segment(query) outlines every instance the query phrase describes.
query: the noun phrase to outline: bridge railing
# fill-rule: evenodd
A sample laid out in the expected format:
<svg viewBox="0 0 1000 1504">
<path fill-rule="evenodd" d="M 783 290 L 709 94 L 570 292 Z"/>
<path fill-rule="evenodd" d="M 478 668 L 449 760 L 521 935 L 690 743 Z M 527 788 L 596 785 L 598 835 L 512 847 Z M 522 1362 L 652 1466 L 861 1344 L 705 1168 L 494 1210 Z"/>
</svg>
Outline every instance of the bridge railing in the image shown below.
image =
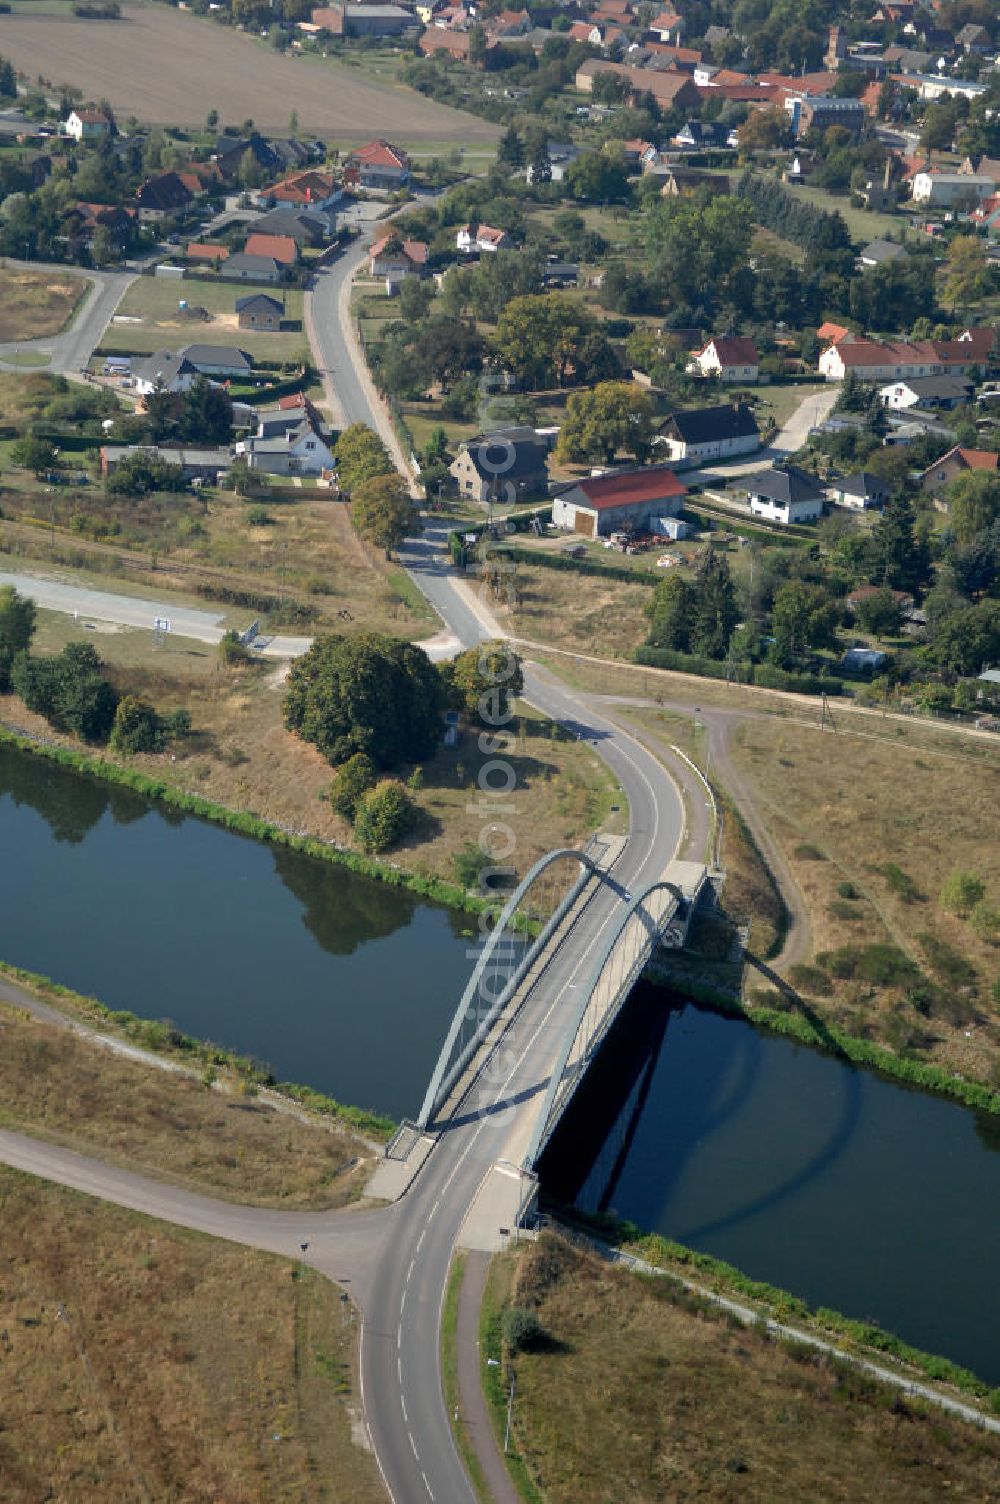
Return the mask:
<svg viewBox="0 0 1000 1504">
<path fill-rule="evenodd" d="M 600 857 L 605 848 L 595 839 L 584 849 L 562 848 L 547 854 L 535 863 L 511 895 L 489 936 L 455 1012 L 417 1118 L 417 1127 L 425 1129 L 447 1098 L 495 1022 L 550 939 L 577 900 L 590 877 L 601 874 Z M 524 899 L 535 884 L 555 862 L 566 859 L 575 860 L 583 870 L 519 961 L 501 991 L 480 1014 L 473 1012 L 480 993 L 482 980 L 502 941 L 509 945 L 516 936 L 514 921 Z M 478 1021 L 470 1038 L 456 1049 L 464 1024 L 478 1014 Z"/>
<path fill-rule="evenodd" d="M 553 1069 L 531 1141 L 522 1163 L 533 1170 L 560 1118 L 631 991 L 677 914 L 685 910 L 686 900 L 680 889 L 670 881 L 658 880 L 631 900 L 614 925 L 588 980 L 581 989 L 579 1001 L 568 1026 L 561 1051 Z"/>
</svg>

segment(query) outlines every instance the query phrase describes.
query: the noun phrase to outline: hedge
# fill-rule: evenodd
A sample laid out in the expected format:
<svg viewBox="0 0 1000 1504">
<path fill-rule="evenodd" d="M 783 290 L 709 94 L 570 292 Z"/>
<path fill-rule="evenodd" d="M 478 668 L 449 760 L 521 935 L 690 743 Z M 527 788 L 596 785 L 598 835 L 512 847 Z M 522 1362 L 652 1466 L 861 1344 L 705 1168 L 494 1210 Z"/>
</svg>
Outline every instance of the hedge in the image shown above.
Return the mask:
<svg viewBox="0 0 1000 1504">
<path fill-rule="evenodd" d="M 567 554 L 557 554 L 519 548 L 515 545 L 505 551 L 517 564 L 536 565 L 549 569 L 573 572 L 652 586 L 656 585 L 662 577 L 650 569 L 627 569 L 588 558 L 576 558 Z"/>
<path fill-rule="evenodd" d="M 642 666 L 687 673 L 720 680 L 734 679 L 740 683 L 798 694 L 838 696 L 845 692 L 844 680 L 833 676 L 793 673 L 768 664 L 739 663 L 734 673 L 731 665 L 724 661 L 642 644 L 634 650 L 634 661 Z"/>
</svg>

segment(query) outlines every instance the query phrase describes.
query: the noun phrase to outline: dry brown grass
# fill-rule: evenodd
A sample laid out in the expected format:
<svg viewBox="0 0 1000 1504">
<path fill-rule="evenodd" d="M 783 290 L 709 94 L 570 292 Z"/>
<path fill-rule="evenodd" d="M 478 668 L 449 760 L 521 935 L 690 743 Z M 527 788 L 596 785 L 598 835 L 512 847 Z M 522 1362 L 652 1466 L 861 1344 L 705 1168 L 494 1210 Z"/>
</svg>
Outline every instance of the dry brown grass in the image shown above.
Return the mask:
<svg viewBox="0 0 1000 1504">
<path fill-rule="evenodd" d="M 944 1497 L 981 1501 L 999 1498 L 1000 1440 L 912 1403 L 809 1350 L 792 1350 L 686 1296 L 667 1279 L 647 1280 L 630 1275 L 548 1236 L 523 1256 L 514 1301 L 535 1306 L 550 1343 L 540 1351 L 516 1358 L 516 1440 L 550 1504 L 633 1504 L 702 1499 L 718 1504 L 746 1504 L 750 1501 L 879 1501 L 883 1504 L 932 1504 Z"/>
<path fill-rule="evenodd" d="M 6 1504 L 37 1504 L 43 1500 L 96 1504 L 136 1499 L 212 1504 L 298 1504 L 348 1500 L 371 1504 L 384 1498 L 373 1457 L 352 1444 L 354 1331 L 333 1285 L 313 1274 L 294 1281 L 288 1262 L 175 1229 L 4 1169 L 0 1173 L 3 1236 L 0 1252 L 0 1340 L 4 1377 L 4 1420 L 0 1435 L 0 1491 Z"/>
<path fill-rule="evenodd" d="M 91 99 L 107 98 L 123 118 L 132 115 L 144 122 L 202 127 L 209 108 L 217 109 L 224 123 L 238 124 L 251 116 L 259 129 L 287 132 L 290 112 L 297 109 L 303 131 L 352 140 L 382 135 L 408 140 L 493 141 L 499 129 L 476 117 L 441 106 L 413 91 L 381 81 L 377 85 L 329 62 L 284 55 L 237 30 L 158 4 L 124 6 L 122 21 L 97 23 L 53 16 L 12 15 L 4 19 L 4 56 L 33 78 L 40 73 L 56 82 L 69 77 Z"/>
<path fill-rule="evenodd" d="M 650 586 L 631 583 L 624 577 L 622 581 L 518 563 L 516 577 L 517 604 L 496 612 L 511 634 L 576 652 L 627 657 L 645 637 L 649 626 L 643 609 L 652 596 Z"/>
<path fill-rule="evenodd" d="M 5 1082 L 0 1123 L 194 1189 L 217 1191 L 229 1199 L 285 1208 L 342 1206 L 359 1192 L 370 1151 L 350 1133 L 279 1111 L 260 1100 L 240 1095 L 235 1082 L 215 1089 L 181 1071 L 167 1071 L 126 1058 L 61 1026 L 34 1018 L 0 1001 L 0 1078 Z"/>
<path fill-rule="evenodd" d="M 88 284 L 81 278 L 68 273 L 42 273 L 3 268 L 0 272 L 0 341 L 15 341 L 56 334 L 64 327 Z"/>
<path fill-rule="evenodd" d="M 1000 849 L 993 838 L 1000 781 L 1000 755 L 974 742 L 936 748 L 909 745 L 905 736 L 875 736 L 840 716 L 836 734 L 768 718 L 746 721 L 735 739 L 733 753 L 757 793 L 758 808 L 782 847 L 809 907 L 815 953 L 881 941 L 896 945 L 933 976 L 920 935 L 931 934 L 972 963 L 978 974 L 977 994 L 963 1000 L 962 989 L 949 988 L 951 1017 L 933 1012 L 929 1019 L 902 1004 L 895 989 L 876 990 L 854 981 L 836 982 L 832 998 L 816 1000 L 816 1009 L 846 1024 L 854 1032 L 886 1032 L 906 1027 L 927 1036 L 924 1047 L 929 1058 L 952 1069 L 989 1079 L 1000 1058 L 1000 1031 L 989 989 L 1000 972 L 1000 953 L 959 919 L 942 911 L 937 900 L 943 881 L 955 867 L 979 872 L 995 905 L 1000 902 Z M 911 880 L 916 894 L 907 902 L 886 870 L 895 865 Z M 857 897 L 837 892 L 849 883 Z"/>
</svg>

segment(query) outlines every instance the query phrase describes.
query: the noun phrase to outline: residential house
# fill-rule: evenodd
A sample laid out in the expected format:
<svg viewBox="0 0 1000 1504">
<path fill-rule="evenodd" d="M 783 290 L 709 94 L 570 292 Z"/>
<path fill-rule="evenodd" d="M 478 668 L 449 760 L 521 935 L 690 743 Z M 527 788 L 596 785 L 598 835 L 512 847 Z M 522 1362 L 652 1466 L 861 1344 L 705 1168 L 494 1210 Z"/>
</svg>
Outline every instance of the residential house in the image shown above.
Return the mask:
<svg viewBox="0 0 1000 1504">
<path fill-rule="evenodd" d="M 668 8 L 655 16 L 650 23 L 649 30 L 663 43 L 678 47 L 685 30 L 684 18 L 674 10 Z"/>
<path fill-rule="evenodd" d="M 965 53 L 974 53 L 987 57 L 993 49 L 989 32 L 983 25 L 975 23 L 967 23 L 955 34 L 955 41 Z"/>
<path fill-rule="evenodd" d="M 336 233 L 336 213 L 313 209 L 305 210 L 280 205 L 257 218 L 254 222 L 254 234 L 284 236 L 292 238 L 300 251 L 307 248 L 318 249 L 326 245 Z"/>
<path fill-rule="evenodd" d="M 394 191 L 407 185 L 411 176 L 410 162 L 406 152 L 383 139 L 379 138 L 351 152 L 345 161 L 343 175 L 346 183 L 359 183 L 362 187 Z"/>
<path fill-rule="evenodd" d="M 882 507 L 890 499 L 891 491 L 884 481 L 869 472 L 861 471 L 836 480 L 830 487 L 831 500 L 838 505 L 859 510 Z"/>
<path fill-rule="evenodd" d="M 761 443 L 757 422 L 750 408 L 742 404 L 728 404 L 708 408 L 680 411 L 668 418 L 661 427 L 657 443 L 665 444 L 670 462 L 678 467 L 691 467 L 711 461 L 726 460 L 755 451 Z"/>
<path fill-rule="evenodd" d="M 994 337 L 992 330 L 970 331 L 958 339 L 945 341 L 877 341 L 855 336 L 835 342 L 821 353 L 818 364 L 819 373 L 829 381 L 843 381 L 849 371 L 865 382 L 896 383 L 913 378 L 968 371 L 982 371 L 990 364 Z"/>
<path fill-rule="evenodd" d="M 708 149 L 715 150 L 728 147 L 729 128 L 719 122 L 705 122 L 695 119 L 687 121 L 672 139 L 672 144 L 684 151 L 703 150 Z"/>
<path fill-rule="evenodd" d="M 443 29 L 437 25 L 433 25 L 422 32 L 418 44 L 419 51 L 426 56 L 442 53 L 457 60 L 464 61 L 468 59 L 471 42 L 470 33 L 466 30 Z M 491 49 L 487 48 L 486 54 L 487 58 Z"/>
<path fill-rule="evenodd" d="M 728 174 L 712 173 L 672 163 L 658 164 L 653 163 L 644 169 L 646 173 L 662 180 L 661 195 L 665 197 L 677 197 L 688 196 L 698 193 L 709 196 L 722 196 L 730 193 L 731 186 Z"/>
<path fill-rule="evenodd" d="M 854 137 L 859 137 L 865 127 L 865 112 L 861 100 L 830 95 L 808 96 L 786 98 L 785 107 L 791 118 L 792 131 L 797 139 L 812 131 L 823 132 L 835 125 L 846 129 Z"/>
<path fill-rule="evenodd" d="M 670 466 L 660 465 L 611 471 L 574 482 L 560 490 L 553 498 L 552 520 L 556 526 L 570 529 L 586 537 L 595 538 L 619 531 L 656 532 L 661 518 L 677 517 L 682 507 L 686 489 Z"/>
<path fill-rule="evenodd" d="M 103 141 L 110 137 L 115 131 L 114 117 L 108 112 L 92 107 L 71 111 L 67 118 L 60 127 L 61 133 L 81 143 L 90 143 Z"/>
<path fill-rule="evenodd" d="M 285 425 L 272 432 L 239 440 L 234 447 L 237 460 L 244 462 L 249 470 L 274 475 L 318 476 L 334 468 L 334 456 L 328 444 L 308 417 L 304 416 L 297 421 Z"/>
<path fill-rule="evenodd" d="M 853 337 L 851 331 L 845 326 L 841 326 L 831 321 L 825 321 L 816 331 L 816 338 L 822 342 L 837 343 L 845 341 Z"/>
<path fill-rule="evenodd" d="M 783 525 L 798 524 L 814 521 L 822 515 L 824 503 L 824 493 L 815 477 L 792 465 L 788 465 L 758 472 L 745 478 L 742 484 L 747 493 L 751 514 Z"/>
<path fill-rule="evenodd" d="M 889 261 L 905 258 L 908 254 L 905 247 L 898 242 L 876 239 L 867 244 L 858 255 L 857 261 L 859 266 L 865 268 L 870 268 L 881 265 Z"/>
<path fill-rule="evenodd" d="M 724 382 L 757 382 L 760 370 L 760 358 L 753 340 L 745 337 L 728 336 L 714 338 L 696 355 L 694 365 L 702 376 L 715 377 Z"/>
<path fill-rule="evenodd" d="M 551 181 L 556 183 L 564 181 L 566 169 L 580 154 L 580 148 L 571 142 L 549 140 L 546 145 Z M 533 165 L 529 164 L 525 172 L 526 179 L 530 184 L 534 179 Z"/>
<path fill-rule="evenodd" d="M 100 448 L 101 473 L 105 476 L 112 475 L 122 462 L 140 456 L 155 460 L 181 468 L 187 481 L 198 479 L 215 483 L 228 472 L 230 465 L 230 453 L 228 449 L 210 449 L 133 445 L 105 445 Z"/>
<path fill-rule="evenodd" d="M 988 177 L 1000 189 L 1000 159 L 988 157 L 984 155 L 966 156 L 959 169 L 960 173 L 975 176 Z"/>
<path fill-rule="evenodd" d="M 995 194 L 982 202 L 970 215 L 970 220 L 979 230 L 985 230 L 988 236 L 992 238 L 1000 235 L 1000 194 Z"/>
<path fill-rule="evenodd" d="M 426 243 L 412 239 L 401 239 L 392 232 L 384 232 L 369 248 L 369 262 L 370 274 L 374 277 L 385 278 L 388 282 L 397 283 L 407 276 L 422 277 L 425 273 L 428 254 L 428 247 Z"/>
<path fill-rule="evenodd" d="M 493 253 L 502 249 L 510 249 L 514 243 L 508 233 L 502 229 L 482 224 L 469 223 L 459 227 L 456 233 L 456 249 L 463 254 L 484 253 Z"/>
<path fill-rule="evenodd" d="M 973 388 L 972 381 L 964 377 L 950 374 L 916 377 L 883 386 L 879 391 L 880 400 L 885 407 L 896 410 L 903 410 L 916 407 L 949 410 L 967 403 L 970 399 Z"/>
<path fill-rule="evenodd" d="M 237 299 L 234 305 L 239 329 L 263 332 L 276 332 L 280 330 L 285 311 L 283 303 L 272 297 L 261 293 L 255 293 Z"/>
<path fill-rule="evenodd" d="M 228 259 L 230 255 L 229 247 L 219 242 L 188 242 L 186 249 L 186 257 L 188 261 L 201 263 L 218 264 Z"/>
<path fill-rule="evenodd" d="M 248 353 L 239 348 L 200 343 L 192 343 L 179 352 L 180 357 L 199 375 L 220 377 L 228 379 L 244 379 L 250 375 L 253 369 L 253 361 Z"/>
<path fill-rule="evenodd" d="M 596 47 L 602 47 L 604 43 L 604 35 L 601 26 L 590 20 L 574 22 L 569 28 L 566 34 L 570 41 L 581 42 Z"/>
<path fill-rule="evenodd" d="M 140 187 L 135 196 L 139 219 L 143 223 L 156 222 L 186 209 L 193 201 L 193 195 L 178 173 L 171 171 L 148 180 Z"/>
<path fill-rule="evenodd" d="M 914 202 L 947 209 L 962 204 L 973 205 L 991 197 L 995 192 L 995 183 L 991 177 L 959 172 L 923 171 L 914 176 L 912 184 L 912 197 Z"/>
<path fill-rule="evenodd" d="M 68 235 L 74 250 L 92 247 L 94 237 L 100 229 L 108 234 L 113 252 L 119 255 L 125 252 L 131 244 L 136 232 L 135 211 L 119 206 L 78 202 L 68 213 L 64 222 L 64 229 Z"/>
<path fill-rule="evenodd" d="M 926 469 L 919 478 L 920 489 L 925 492 L 934 492 L 942 488 L 959 475 L 970 470 L 997 473 L 1000 466 L 1000 457 L 996 452 L 979 450 L 956 445 Z"/>
<path fill-rule="evenodd" d="M 132 370 L 134 389 L 139 396 L 147 396 L 159 391 L 174 393 L 187 391 L 199 374 L 195 366 L 182 354 L 162 350 L 133 363 Z"/>
<path fill-rule="evenodd" d="M 883 592 L 884 586 L 867 583 L 856 587 L 845 597 L 845 604 L 852 613 L 856 612 L 858 607 Z M 912 610 L 914 606 L 914 599 L 911 593 L 893 589 L 890 593 L 895 604 L 905 611 Z"/>
<path fill-rule="evenodd" d="M 288 268 L 271 256 L 251 255 L 240 253 L 229 257 L 225 266 L 225 279 L 273 285 L 282 282 Z"/>
<path fill-rule="evenodd" d="M 333 175 L 313 169 L 295 174 L 259 190 L 256 195 L 256 201 L 263 207 L 282 206 L 322 211 L 332 209 L 344 196 L 344 189 Z"/>
<path fill-rule="evenodd" d="M 298 260 L 299 248 L 294 238 L 289 235 L 252 232 L 248 237 L 243 251 L 247 256 L 271 258 L 286 268 L 292 268 Z"/>
<path fill-rule="evenodd" d="M 335 4 L 314 9 L 312 13 L 312 24 L 334 36 L 351 37 L 380 37 L 397 36 L 416 27 L 418 23 L 413 12 L 391 3 L 356 3 L 352 0 L 344 4 Z"/>
<path fill-rule="evenodd" d="M 489 432 L 463 442 L 449 468 L 460 495 L 486 505 L 492 502 L 512 502 L 545 492 L 547 484 L 546 458 L 548 447 L 546 440 L 530 426 L 515 426 Z"/>
<path fill-rule="evenodd" d="M 658 105 L 665 110 L 675 109 L 679 110 L 698 109 L 701 103 L 701 94 L 691 78 L 681 73 L 640 68 L 599 59 L 590 59 L 581 65 L 575 76 L 575 85 L 581 92 L 592 93 L 594 79 L 599 73 L 613 72 L 628 83 L 632 99 L 650 93 L 656 100 Z"/>
</svg>

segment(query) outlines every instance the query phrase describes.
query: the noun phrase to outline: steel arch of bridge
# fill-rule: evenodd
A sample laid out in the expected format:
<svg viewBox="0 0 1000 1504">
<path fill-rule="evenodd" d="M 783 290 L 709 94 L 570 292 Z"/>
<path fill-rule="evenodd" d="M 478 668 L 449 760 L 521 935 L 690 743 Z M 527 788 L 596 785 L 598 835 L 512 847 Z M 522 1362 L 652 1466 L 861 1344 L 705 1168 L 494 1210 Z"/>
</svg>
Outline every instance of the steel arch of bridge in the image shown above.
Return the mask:
<svg viewBox="0 0 1000 1504">
<path fill-rule="evenodd" d="M 630 902 L 604 946 L 587 983 L 581 991 L 581 998 L 567 1028 L 560 1054 L 552 1072 L 530 1144 L 523 1161 L 524 1169 L 533 1170 L 566 1105 L 638 978 L 674 916 L 687 902 L 677 884 L 661 879 L 650 884 Z M 622 962 L 622 972 L 608 1007 L 591 1031 L 571 1077 L 566 1078 L 566 1068 L 578 1037 L 584 1031 L 591 1002 L 627 928 L 636 917 L 640 917 L 645 934 L 631 960 Z M 647 901 L 659 892 L 668 892 L 675 901 L 658 920 L 646 910 Z"/>
<path fill-rule="evenodd" d="M 534 864 L 511 895 L 491 932 L 458 1004 L 416 1120 L 421 1129 L 426 1128 L 454 1085 L 499 1013 L 576 899 L 588 876 L 600 876 L 602 871 L 597 861 L 588 851 L 575 848 L 559 848 L 545 855 Z M 450 1065 L 451 1055 L 482 978 L 501 940 L 508 935 L 512 921 L 524 897 L 548 868 L 561 859 L 574 859 L 584 869 L 519 963 L 498 997 L 490 1006 L 471 1038 Z"/>
</svg>

